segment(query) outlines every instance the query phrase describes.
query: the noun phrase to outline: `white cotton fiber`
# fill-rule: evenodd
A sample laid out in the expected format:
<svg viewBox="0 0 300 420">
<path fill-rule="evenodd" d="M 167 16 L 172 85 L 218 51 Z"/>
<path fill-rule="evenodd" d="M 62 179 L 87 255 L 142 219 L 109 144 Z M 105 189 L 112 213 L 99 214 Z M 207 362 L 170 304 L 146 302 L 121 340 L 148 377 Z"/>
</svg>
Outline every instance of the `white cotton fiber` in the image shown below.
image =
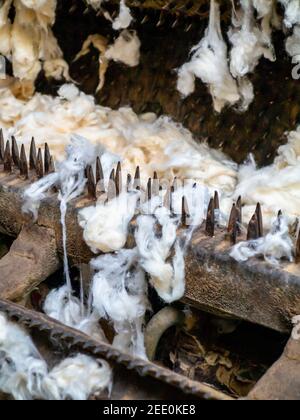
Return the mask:
<svg viewBox="0 0 300 420">
<path fill-rule="evenodd" d="M 127 240 L 128 226 L 135 214 L 139 193 L 135 192 L 123 192 L 117 197 L 105 203 L 97 203 L 96 206 L 84 208 L 79 213 L 79 224 L 84 229 L 83 236 L 85 241 L 95 253 L 101 251 L 105 253 L 121 250 L 125 245 Z"/>
<path fill-rule="evenodd" d="M 268 263 L 277 265 L 281 259 L 285 259 L 291 262 L 293 261 L 293 243 L 289 235 L 289 230 L 287 221 L 284 217 L 280 216 L 273 224 L 272 228 L 269 234 L 264 237 L 257 240 L 253 240 L 246 242 L 242 242 L 234 246 L 230 254 L 236 261 L 246 261 L 250 258 L 256 256 L 263 256 Z"/>
<path fill-rule="evenodd" d="M 87 400 L 90 395 L 96 395 L 105 390 L 106 389 L 110 389 L 112 381 L 112 372 L 108 363 L 102 360 L 98 361 L 85 355 L 79 354 L 77 356 L 65 359 L 58 365 L 52 369 L 48 376 L 44 379 L 43 388 L 44 394 L 46 399 L 55 400 L 64 400 L 68 399 L 77 400 Z"/>
<path fill-rule="evenodd" d="M 143 336 L 143 326 L 145 313 L 149 306 L 147 295 L 147 288 L 144 271 L 138 265 L 138 254 L 137 249 L 129 250 L 124 249 L 117 253 L 100 256 L 91 262 L 91 266 L 95 270 L 95 274 L 93 278 L 92 289 L 93 305 L 100 317 L 108 319 L 113 322 L 116 336 L 113 344 L 125 352 L 130 353 L 142 358 L 146 358 Z"/>
<path fill-rule="evenodd" d="M 105 56 L 108 60 L 112 60 L 117 62 L 121 62 L 130 67 L 134 67 L 138 65 L 140 61 L 140 51 L 141 43 L 137 35 L 136 31 L 132 31 L 124 30 L 115 41 L 106 51 Z"/>
<path fill-rule="evenodd" d="M 11 394 L 15 400 L 31 400 L 40 396 L 43 379 L 48 373 L 46 364 L 40 355 L 29 336 L 21 327 L 7 320 L 6 316 L 0 313 L 0 390 L 5 393 Z"/>
<path fill-rule="evenodd" d="M 232 77 L 229 71 L 227 59 L 227 46 L 222 36 L 220 22 L 220 14 L 219 5 L 213 0 L 211 0 L 211 6 L 209 27 L 206 31 L 204 38 L 191 50 L 192 56 L 190 62 L 186 63 L 178 72 L 178 79 L 177 88 L 182 95 L 186 96 L 194 91 L 195 85 L 195 77 L 201 78 L 202 82 L 208 85 L 214 103 L 214 107 L 217 112 L 221 111 L 225 105 L 232 105 L 237 103 L 240 98 L 236 82 Z"/>
<path fill-rule="evenodd" d="M 296 24 L 300 24 L 300 4 L 299 0 L 279 0 L 279 1 L 285 8 L 285 17 L 284 21 L 285 25 L 289 28 Z"/>
<path fill-rule="evenodd" d="M 125 0 L 120 0 L 120 11 L 118 16 L 113 22 L 112 28 L 115 30 L 127 29 L 130 25 L 133 19 L 130 10 L 126 5 Z"/>
<path fill-rule="evenodd" d="M 243 13 L 240 29 L 232 28 L 229 32 L 229 39 L 233 46 L 230 53 L 230 71 L 234 77 L 243 77 L 252 72 L 257 66 L 259 61 L 262 56 L 275 61 L 274 49 L 271 44 L 266 43 L 266 37 L 263 32 L 254 21 L 253 7 L 251 0 L 244 0 L 241 2 Z"/>
</svg>

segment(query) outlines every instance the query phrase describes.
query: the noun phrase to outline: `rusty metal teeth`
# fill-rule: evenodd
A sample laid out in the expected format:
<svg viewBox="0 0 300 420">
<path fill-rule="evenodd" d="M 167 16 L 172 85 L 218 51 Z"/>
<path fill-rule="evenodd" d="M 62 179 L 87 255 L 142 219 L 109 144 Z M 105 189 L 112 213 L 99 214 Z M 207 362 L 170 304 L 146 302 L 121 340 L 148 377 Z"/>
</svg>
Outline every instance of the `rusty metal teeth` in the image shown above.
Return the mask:
<svg viewBox="0 0 300 420">
<path fill-rule="evenodd" d="M 45 174 L 49 174 L 50 170 L 50 163 L 51 157 L 49 147 L 47 143 L 45 143 L 44 156 L 44 168 Z"/>
<path fill-rule="evenodd" d="M 182 198 L 182 204 L 181 219 L 181 223 L 183 227 L 187 227 L 188 225 L 187 220 L 188 222 L 189 212 L 188 203 L 186 198 L 184 195 Z"/>
<path fill-rule="evenodd" d="M 229 219 L 227 231 L 230 236 L 231 242 L 234 244 L 236 244 L 238 234 L 240 233 L 240 224 L 239 226 L 240 220 L 240 212 L 238 206 L 234 203 L 232 207 L 232 208 Z"/>
<path fill-rule="evenodd" d="M 55 165 L 53 156 L 50 156 L 49 172 L 50 173 L 54 173 L 55 171 Z"/>
<path fill-rule="evenodd" d="M 240 196 L 237 201 L 236 206 L 236 207 L 238 211 L 238 221 L 240 227 L 242 224 L 242 197 Z"/>
<path fill-rule="evenodd" d="M 152 197 L 152 180 L 153 179 L 149 178 L 147 184 L 147 197 L 148 201 L 150 201 Z"/>
<path fill-rule="evenodd" d="M 12 157 L 13 163 L 15 166 L 19 168 L 20 166 L 20 157 L 18 145 L 16 140 L 14 136 L 12 136 Z"/>
<path fill-rule="evenodd" d="M 24 144 L 23 143 L 21 147 L 20 158 L 20 175 L 25 177 L 25 179 L 28 179 L 28 165 L 26 153 Z"/>
<path fill-rule="evenodd" d="M 37 153 L 36 146 L 34 138 L 32 138 L 30 148 L 30 153 L 29 166 L 30 170 L 34 170 L 36 169 L 37 157 Z"/>
<path fill-rule="evenodd" d="M 160 183 L 157 172 L 155 171 L 154 173 L 152 185 L 152 196 L 155 197 L 159 195 L 159 189 Z"/>
<path fill-rule="evenodd" d="M 250 240 L 255 240 L 259 238 L 259 227 L 258 222 L 257 215 L 255 212 L 248 225 L 247 238 L 248 242 Z"/>
<path fill-rule="evenodd" d="M 127 176 L 126 185 L 126 189 L 128 193 L 131 189 L 132 183 L 132 178 L 131 174 L 128 174 Z"/>
<path fill-rule="evenodd" d="M 36 172 L 38 179 L 43 178 L 44 174 L 44 170 L 43 159 L 41 147 L 40 149 L 39 147 L 36 162 Z"/>
<path fill-rule="evenodd" d="M 214 202 L 215 202 L 214 198 L 211 198 L 208 208 L 207 213 L 206 222 L 206 226 L 205 230 L 207 235 L 213 237 L 215 233 L 215 211 Z"/>
<path fill-rule="evenodd" d="M 115 174 L 115 169 L 112 169 L 109 180 L 107 192 L 107 200 L 109 201 L 115 198 L 116 196 L 116 191 Z"/>
<path fill-rule="evenodd" d="M 100 157 L 97 157 L 96 162 L 96 183 L 98 184 L 99 182 L 104 180 L 104 177 L 103 170 L 101 162 Z"/>
<path fill-rule="evenodd" d="M 4 153 L 4 171 L 9 173 L 12 172 L 12 159 L 10 147 L 10 143 L 11 142 L 7 141 Z"/>
<path fill-rule="evenodd" d="M 115 181 L 116 185 L 116 195 L 119 196 L 122 192 L 122 169 L 121 164 L 119 161 L 117 166 L 116 173 Z"/>
<path fill-rule="evenodd" d="M 300 231 L 299 229 L 298 235 L 296 240 L 295 255 L 295 261 L 296 263 L 300 263 Z"/>
<path fill-rule="evenodd" d="M 141 167 L 137 166 L 134 178 L 134 181 L 133 188 L 139 190 L 141 186 L 140 169 L 140 168 Z"/>
<path fill-rule="evenodd" d="M 214 198 L 214 208 L 215 212 L 216 210 L 220 210 L 220 204 L 219 195 L 217 191 L 215 191 Z"/>
<path fill-rule="evenodd" d="M 0 129 L 0 163 L 3 163 L 4 161 L 4 155 L 5 149 L 4 140 L 3 131 L 4 130 Z"/>
<path fill-rule="evenodd" d="M 96 199 L 96 184 L 92 166 L 91 165 L 87 165 L 86 170 L 87 186 L 89 198 Z"/>
<path fill-rule="evenodd" d="M 263 237 L 263 222 L 262 211 L 260 203 L 258 203 L 256 209 L 256 213 L 255 211 L 257 218 L 258 222 L 258 226 L 259 232 L 258 230 L 259 236 L 259 237 Z"/>
</svg>

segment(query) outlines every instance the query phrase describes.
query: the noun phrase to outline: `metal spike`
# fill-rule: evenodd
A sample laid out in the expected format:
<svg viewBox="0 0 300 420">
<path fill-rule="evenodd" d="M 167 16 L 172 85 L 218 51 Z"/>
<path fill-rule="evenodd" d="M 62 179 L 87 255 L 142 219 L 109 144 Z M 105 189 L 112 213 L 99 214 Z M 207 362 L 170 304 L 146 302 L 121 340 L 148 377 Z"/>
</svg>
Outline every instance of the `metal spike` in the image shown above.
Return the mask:
<svg viewBox="0 0 300 420">
<path fill-rule="evenodd" d="M 215 191 L 214 198 L 214 210 L 220 210 L 220 204 L 219 195 L 217 191 Z"/>
<path fill-rule="evenodd" d="M 20 160 L 20 172 L 21 176 L 24 176 L 27 180 L 28 178 L 28 166 L 26 153 L 24 144 L 23 143 L 21 147 Z"/>
<path fill-rule="evenodd" d="M 187 200 L 185 196 L 183 196 L 182 199 L 182 205 L 181 222 L 183 227 L 187 227 L 187 218 L 189 217 L 189 213 L 188 204 Z"/>
<path fill-rule="evenodd" d="M 171 189 L 172 188 L 168 187 L 165 194 L 164 199 L 164 207 L 170 210 L 171 208 Z"/>
<path fill-rule="evenodd" d="M 263 237 L 263 222 L 262 211 L 260 203 L 258 203 L 256 208 L 256 212 L 258 223 L 259 233 L 259 237 Z"/>
<path fill-rule="evenodd" d="M 50 156 L 49 172 L 50 173 L 54 173 L 55 171 L 55 165 L 53 156 Z"/>
<path fill-rule="evenodd" d="M 240 226 L 242 223 L 242 197 L 240 196 L 237 201 L 236 206 L 236 207 L 238 211 L 238 222 Z M 240 232 L 240 228 L 238 225 L 239 230 Z"/>
<path fill-rule="evenodd" d="M 97 157 L 96 162 L 96 184 L 100 183 L 99 182 L 99 181 L 103 181 L 104 177 L 103 170 L 101 162 L 100 157 Z"/>
<path fill-rule="evenodd" d="M 257 215 L 255 212 L 251 219 L 248 226 L 247 236 L 247 240 L 249 241 L 251 240 L 255 240 L 259 238 L 259 227 L 258 222 Z"/>
<path fill-rule="evenodd" d="M 19 149 L 17 143 L 17 142 L 14 136 L 12 136 L 12 159 L 15 166 L 19 168 L 20 166 L 20 158 Z"/>
<path fill-rule="evenodd" d="M 92 199 L 96 199 L 96 185 L 94 176 L 93 169 L 91 165 L 87 165 L 86 169 L 87 185 L 89 198 L 90 196 Z"/>
<path fill-rule="evenodd" d="M 30 170 L 32 170 L 36 169 L 36 165 L 37 157 L 36 147 L 34 138 L 32 138 L 30 148 L 30 157 L 29 164 Z"/>
<path fill-rule="evenodd" d="M 236 205 L 237 204 L 233 204 L 230 216 L 227 230 L 230 235 L 232 243 L 234 244 L 236 243 L 237 235 L 238 235 L 240 231 L 239 226 L 239 214 L 240 216 L 239 210 Z"/>
<path fill-rule="evenodd" d="M 212 237 L 214 236 L 215 230 L 215 215 L 214 200 L 215 199 L 211 198 L 208 208 L 206 222 L 206 230 L 205 228 L 207 235 L 208 235 Z"/>
<path fill-rule="evenodd" d="M 10 147 L 10 142 L 8 141 L 7 140 L 4 155 L 4 171 L 7 172 L 11 172 L 12 170 L 12 159 Z"/>
<path fill-rule="evenodd" d="M 41 148 L 39 148 L 36 162 L 36 173 L 38 178 L 42 178 L 44 175 L 44 168 L 43 161 L 42 152 Z"/>
<path fill-rule="evenodd" d="M 172 185 L 175 192 L 178 188 L 178 180 L 176 176 L 173 181 L 173 185 Z"/>
<path fill-rule="evenodd" d="M 128 174 L 127 176 L 126 187 L 128 193 L 131 189 L 132 182 L 132 178 L 131 174 Z"/>
<path fill-rule="evenodd" d="M 116 190 L 115 175 L 115 171 L 114 168 L 111 172 L 108 186 L 107 193 L 107 200 L 109 201 L 115 198 L 116 196 Z"/>
<path fill-rule="evenodd" d="M 152 179 L 150 178 L 148 179 L 147 188 L 147 197 L 148 201 L 150 201 L 152 197 Z"/>
<path fill-rule="evenodd" d="M 117 167 L 116 172 L 116 176 L 115 180 L 116 186 L 116 195 L 119 196 L 122 191 L 122 171 L 121 164 L 119 161 Z"/>
<path fill-rule="evenodd" d="M 300 262 L 300 231 L 299 231 L 296 243 L 295 254 L 295 262 L 298 263 Z"/>
<path fill-rule="evenodd" d="M 50 170 L 50 161 L 51 157 L 49 147 L 47 143 L 45 143 L 44 156 L 44 166 L 45 174 L 48 174 Z"/>
<path fill-rule="evenodd" d="M 4 130 L 0 129 L 0 163 L 3 163 L 4 161 L 4 154 L 5 150 L 4 141 L 3 131 Z"/>
<path fill-rule="evenodd" d="M 155 171 L 154 173 L 152 185 L 152 197 L 155 197 L 159 195 L 159 181 L 157 172 Z"/>
<path fill-rule="evenodd" d="M 141 167 L 137 166 L 135 175 L 134 180 L 133 189 L 137 189 L 141 186 L 140 177 L 140 168 Z"/>
</svg>

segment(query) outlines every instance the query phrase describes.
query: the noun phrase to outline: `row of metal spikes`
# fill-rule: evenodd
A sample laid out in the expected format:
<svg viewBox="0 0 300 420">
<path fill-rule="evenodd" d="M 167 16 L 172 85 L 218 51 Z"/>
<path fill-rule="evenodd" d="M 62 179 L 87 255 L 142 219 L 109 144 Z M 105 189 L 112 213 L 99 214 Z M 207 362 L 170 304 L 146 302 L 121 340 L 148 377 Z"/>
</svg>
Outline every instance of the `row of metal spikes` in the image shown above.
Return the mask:
<svg viewBox="0 0 300 420">
<path fill-rule="evenodd" d="M 107 190 L 105 192 L 103 171 L 100 158 L 97 158 L 96 165 L 96 176 L 95 176 L 91 165 L 87 166 L 86 171 L 88 193 L 91 198 L 96 200 L 99 193 L 102 194 L 107 193 L 108 200 L 120 195 L 123 187 L 121 162 L 119 162 L 116 169 L 112 169 Z M 236 203 L 233 204 L 230 215 L 227 227 L 227 236 L 233 245 L 237 243 L 238 238 L 242 232 L 242 197 L 239 197 Z M 217 190 L 211 199 L 208 208 L 205 224 L 205 231 L 208 236 L 213 237 L 218 223 L 218 215 L 220 212 L 220 202 Z M 256 209 L 247 227 L 247 240 L 256 240 L 264 236 L 264 232 L 262 210 L 261 204 L 257 203 Z M 146 199 L 149 200 L 158 195 L 164 189 L 160 184 L 157 172 L 154 172 L 154 176 L 147 181 Z M 138 165 L 133 179 L 130 174 L 127 175 L 126 186 L 126 191 L 135 190 L 141 190 L 141 179 L 140 168 Z M 178 187 L 178 179 L 174 178 L 173 184 L 167 189 L 164 200 L 164 206 L 172 211 L 172 195 Z M 182 200 L 181 223 L 183 227 L 188 227 L 188 220 L 190 216 L 187 197 L 183 196 Z M 296 254 L 297 259 L 300 259 L 300 233 L 297 239 Z M 278 221 L 282 216 L 281 210 L 278 214 Z M 196 189 L 197 184 L 193 185 Z"/>
<path fill-rule="evenodd" d="M 15 169 L 19 171 L 20 175 L 26 179 L 29 179 L 29 171 L 34 171 L 38 179 L 50 173 L 55 172 L 54 160 L 50 153 L 49 145 L 45 142 L 44 153 L 40 147 L 37 150 L 34 138 L 31 139 L 29 162 L 28 162 L 24 144 L 21 145 L 20 151 L 17 142 L 14 136 L 11 137 L 11 142 L 9 139 L 5 142 L 2 129 L 0 131 L 0 163 L 3 164 L 4 172 L 11 173 Z"/>
</svg>

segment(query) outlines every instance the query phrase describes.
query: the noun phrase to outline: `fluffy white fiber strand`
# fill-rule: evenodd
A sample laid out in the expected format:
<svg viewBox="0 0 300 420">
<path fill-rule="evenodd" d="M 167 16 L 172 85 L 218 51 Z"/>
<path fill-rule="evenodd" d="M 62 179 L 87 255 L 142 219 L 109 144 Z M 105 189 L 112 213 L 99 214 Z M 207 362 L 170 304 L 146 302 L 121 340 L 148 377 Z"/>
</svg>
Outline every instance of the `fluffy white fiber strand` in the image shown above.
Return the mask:
<svg viewBox="0 0 300 420">
<path fill-rule="evenodd" d="M 280 3 L 284 6 L 285 10 L 285 17 L 284 21 L 285 25 L 289 28 L 293 27 L 293 25 L 298 24 L 300 24 L 300 4 L 298 0 L 279 0 Z"/>
<path fill-rule="evenodd" d="M 46 362 L 39 353 L 27 332 L 18 325 L 7 320 L 6 316 L 0 313 L 0 390 L 5 393 L 12 395 L 15 400 L 30 400 L 35 399 L 62 400 L 66 399 L 83 400 L 87 399 L 90 395 L 98 393 L 111 387 L 111 371 L 109 365 L 104 361 L 96 361 L 89 357 L 83 355 L 67 358 L 49 372 Z"/>
<path fill-rule="evenodd" d="M 125 2 L 125 0 L 120 0 L 120 11 L 118 16 L 113 22 L 112 28 L 115 30 L 127 29 L 130 25 L 133 19 L 130 10 L 127 6 Z"/>
<path fill-rule="evenodd" d="M 230 70 L 232 75 L 237 79 L 240 86 L 240 92 L 243 98 L 242 110 L 246 110 L 254 98 L 253 88 L 251 83 L 245 76 L 253 72 L 262 56 L 272 61 L 276 60 L 274 49 L 271 42 L 268 23 L 272 16 L 273 4 L 272 2 L 265 3 L 257 2 L 255 4 L 262 16 L 265 16 L 264 27 L 260 28 L 254 19 L 254 9 L 252 0 L 241 0 L 241 11 L 238 17 L 234 16 L 233 21 L 233 25 L 229 31 L 228 35 L 232 46 L 230 53 Z"/>
<path fill-rule="evenodd" d="M 171 303 L 183 297 L 185 289 L 185 265 L 184 258 L 187 247 L 191 239 L 194 229 L 201 224 L 204 218 L 208 204 L 209 195 L 208 190 L 204 187 L 195 186 L 190 183 L 186 186 L 177 190 L 173 195 L 172 200 L 173 215 L 166 207 L 162 206 L 159 199 L 155 198 L 149 203 L 145 203 L 142 209 L 146 214 L 142 215 L 137 218 L 137 228 L 135 232 L 135 237 L 140 257 L 139 261 L 144 270 L 149 274 L 151 283 L 157 292 L 161 299 L 168 303 Z M 188 202 L 190 217 L 190 228 L 178 236 L 177 231 L 181 213 L 183 195 L 185 196 Z M 159 225 L 161 228 L 161 234 L 156 233 Z"/>
<path fill-rule="evenodd" d="M 147 287 L 144 271 L 138 266 L 138 252 L 136 248 L 131 250 L 124 249 L 116 253 L 103 255 L 91 261 L 91 266 L 96 272 L 93 278 L 92 289 L 93 305 L 100 317 L 107 319 L 113 322 L 114 327 L 116 334 L 113 345 L 124 351 L 145 359 L 146 355 L 144 345 L 143 330 L 144 316 L 146 311 L 149 307 L 149 303 L 147 297 Z"/>
<path fill-rule="evenodd" d="M 46 77 L 52 77 L 58 80 L 65 79 L 70 80 L 68 67 L 67 63 L 63 60 L 63 54 L 51 29 L 55 21 L 56 0 L 9 0 L 2 3 L 0 11 L 0 53 L 12 62 L 14 76 L 22 81 L 30 81 L 33 89 L 34 82 L 43 67 L 45 71 Z M 10 21 L 8 13 L 12 5 L 15 7 L 15 15 L 13 23 Z"/>
<path fill-rule="evenodd" d="M 227 47 L 222 35 L 220 23 L 220 9 L 215 0 L 211 0 L 211 6 L 209 24 L 204 37 L 191 51 L 192 55 L 191 60 L 180 68 L 178 72 L 178 79 L 177 88 L 181 94 L 185 97 L 194 92 L 195 88 L 195 78 L 198 77 L 208 86 L 213 99 L 214 107 L 217 112 L 221 111 L 226 104 L 231 105 L 235 104 L 240 100 L 240 96 L 236 82 L 231 75 L 229 71 L 227 57 Z"/>
<path fill-rule="evenodd" d="M 289 228 L 287 219 L 280 215 L 275 221 L 269 234 L 262 238 L 246 242 L 242 242 L 234 246 L 230 254 L 231 257 L 238 261 L 246 261 L 250 258 L 256 256 L 263 256 L 267 262 L 274 265 L 278 265 L 281 259 L 285 259 L 291 262 L 293 261 L 293 242 L 289 234 Z"/>
<path fill-rule="evenodd" d="M 121 250 L 125 245 L 127 240 L 128 226 L 135 214 L 137 204 L 140 194 L 137 192 L 122 192 L 119 196 L 107 202 L 100 202 L 95 206 L 83 208 L 79 213 L 79 224 L 84 229 L 83 234 L 85 241 L 94 253 L 101 251 L 105 253 L 117 251 Z"/>
</svg>

